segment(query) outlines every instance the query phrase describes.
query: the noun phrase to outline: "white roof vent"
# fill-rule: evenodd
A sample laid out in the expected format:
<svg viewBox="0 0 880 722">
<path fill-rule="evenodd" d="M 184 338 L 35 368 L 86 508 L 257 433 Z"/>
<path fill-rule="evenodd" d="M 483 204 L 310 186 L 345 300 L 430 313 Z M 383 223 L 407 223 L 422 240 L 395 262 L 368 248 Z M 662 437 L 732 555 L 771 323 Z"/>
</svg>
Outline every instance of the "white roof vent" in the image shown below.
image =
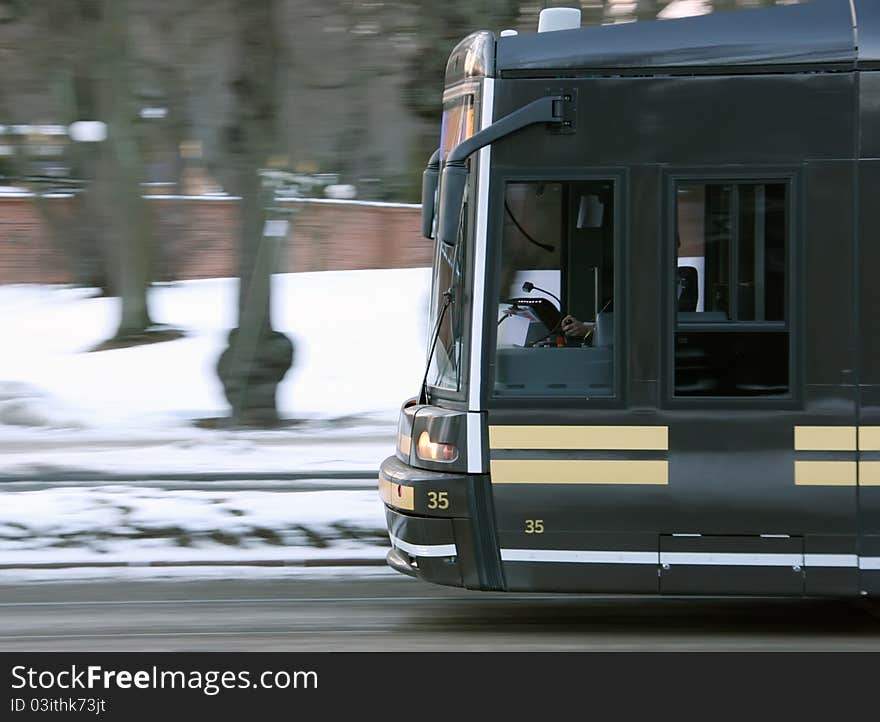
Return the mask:
<svg viewBox="0 0 880 722">
<path fill-rule="evenodd" d="M 507 37 L 519 35 L 517 31 L 512 29 L 505 29 L 500 32 L 500 36 L 503 37 Z"/>
<path fill-rule="evenodd" d="M 581 10 L 573 8 L 546 8 L 541 11 L 539 16 L 538 31 L 540 33 L 581 28 Z"/>
</svg>

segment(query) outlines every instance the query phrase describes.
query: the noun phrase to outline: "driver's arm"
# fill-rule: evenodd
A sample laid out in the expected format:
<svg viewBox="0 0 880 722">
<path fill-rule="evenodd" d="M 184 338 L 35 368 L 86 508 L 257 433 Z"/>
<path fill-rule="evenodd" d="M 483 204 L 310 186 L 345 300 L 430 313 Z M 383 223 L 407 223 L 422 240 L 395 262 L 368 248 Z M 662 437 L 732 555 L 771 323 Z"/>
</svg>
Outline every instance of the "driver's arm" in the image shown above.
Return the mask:
<svg viewBox="0 0 880 722">
<path fill-rule="evenodd" d="M 562 320 L 561 327 L 566 336 L 586 339 L 592 332 L 594 325 L 593 323 L 583 322 L 570 315 L 566 315 Z"/>
</svg>

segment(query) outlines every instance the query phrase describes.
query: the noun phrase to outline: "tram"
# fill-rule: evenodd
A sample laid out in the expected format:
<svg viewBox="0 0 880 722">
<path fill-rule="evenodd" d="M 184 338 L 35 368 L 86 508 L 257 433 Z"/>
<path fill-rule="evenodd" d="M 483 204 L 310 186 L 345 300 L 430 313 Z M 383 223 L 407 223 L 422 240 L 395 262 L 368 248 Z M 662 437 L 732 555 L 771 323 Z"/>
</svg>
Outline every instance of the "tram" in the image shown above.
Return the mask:
<svg viewBox="0 0 880 722">
<path fill-rule="evenodd" d="M 454 47 L 446 67 L 441 144 L 424 173 L 423 232 L 434 241 L 431 335 L 423 391 L 401 406 L 396 453 L 382 463 L 378 480 L 392 546 L 387 563 L 398 571 L 427 581 L 481 590 L 595 593 L 834 596 L 880 595 L 880 4 L 875 0 L 815 0 L 803 4 L 581 29 L 577 11 L 544 13 L 538 33 L 473 33 Z M 564 317 L 576 318 L 579 334 L 562 333 Z"/>
</svg>

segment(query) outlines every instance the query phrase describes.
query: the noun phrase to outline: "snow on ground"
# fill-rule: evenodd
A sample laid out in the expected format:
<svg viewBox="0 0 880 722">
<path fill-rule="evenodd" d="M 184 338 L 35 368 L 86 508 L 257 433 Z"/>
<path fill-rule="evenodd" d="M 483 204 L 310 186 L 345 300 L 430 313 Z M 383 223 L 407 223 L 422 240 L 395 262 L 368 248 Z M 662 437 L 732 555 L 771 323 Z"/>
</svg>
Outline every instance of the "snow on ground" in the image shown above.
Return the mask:
<svg viewBox="0 0 880 722">
<path fill-rule="evenodd" d="M 429 269 L 278 274 L 273 279 L 273 325 L 294 339 L 294 366 L 278 389 L 278 408 L 282 416 L 302 423 L 282 430 L 262 432 L 212 431 L 195 427 L 195 420 L 228 415 L 228 408 L 214 368 L 235 320 L 237 280 L 220 279 L 160 284 L 150 292 L 150 308 L 155 321 L 184 329 L 187 337 L 172 342 L 94 353 L 87 351 L 114 333 L 119 301 L 95 296 L 92 290 L 55 286 L 0 286 L 0 336 L 4 341 L 0 362 L 0 474 L 70 469 L 109 472 L 276 471 L 372 468 L 393 449 L 397 411 L 402 401 L 417 391 L 424 362 Z"/>
<path fill-rule="evenodd" d="M 261 472 L 376 469 L 383 457 L 393 452 L 399 405 L 417 391 L 423 370 L 429 269 L 394 270 L 286 274 L 273 277 L 273 324 L 295 341 L 294 366 L 278 389 L 280 415 L 297 422 L 276 431 L 219 431 L 196 427 L 196 420 L 229 414 L 214 368 L 235 320 L 237 281 L 225 279 L 160 284 L 151 291 L 149 301 L 154 321 L 184 329 L 186 337 L 172 342 L 94 353 L 88 351 L 114 333 L 119 301 L 95 296 L 91 290 L 57 286 L 0 286 L 0 478 L 23 474 L 33 479 L 61 471 L 143 473 Z M 134 569 L 165 576 L 176 572 L 143 567 L 148 564 L 287 564 L 345 559 L 380 562 L 387 550 L 383 507 L 376 491 L 182 491 L 128 485 L 67 488 L 49 485 L 39 491 L 10 491 L 0 484 L 0 581 L 65 577 L 71 570 L 21 570 L 20 566 L 126 564 L 132 569 L 108 568 L 93 573 L 124 576 Z M 184 575 L 216 574 L 211 568 L 186 566 Z M 278 566 L 253 567 L 247 573 L 280 574 Z"/>
<path fill-rule="evenodd" d="M 394 451 L 394 429 L 383 426 L 384 430 L 376 440 L 359 436 L 330 442 L 312 437 L 301 438 L 296 431 L 276 432 L 275 437 L 248 439 L 234 432 L 202 433 L 191 439 L 143 440 L 114 447 L 114 443 L 94 440 L 66 447 L 49 439 L 31 443 L 9 440 L 0 443 L 0 474 L 9 477 L 36 479 L 76 471 L 80 478 L 87 478 L 89 474 L 137 474 L 146 480 L 153 474 L 230 473 L 256 473 L 265 474 L 290 472 L 359 471 L 378 469 L 379 462 Z"/>
<path fill-rule="evenodd" d="M 114 333 L 119 301 L 111 298 L 95 298 L 89 289 L 37 286 L 0 286 L 0 329 L 4 341 L 0 364 L 0 403 L 16 384 L 22 384 L 44 425 L 136 430 L 154 430 L 189 424 L 192 419 L 227 414 L 228 408 L 214 369 L 236 315 L 237 282 L 233 278 L 160 284 L 151 291 L 149 302 L 154 321 L 185 329 L 187 337 L 177 341 L 96 353 L 83 353 Z M 278 406 L 283 416 L 325 418 L 377 413 L 393 418 L 402 400 L 417 390 L 425 349 L 428 269 L 398 269 L 394 270 L 276 274 L 273 280 L 272 323 L 291 337 L 295 344 L 294 367 L 279 387 Z"/>
<path fill-rule="evenodd" d="M 48 564 L 101 564 L 291 562 L 328 559 L 384 559 L 388 544 L 383 508 L 376 491 L 256 492 L 248 491 L 172 491 L 143 487 L 108 486 L 85 489 L 57 488 L 25 492 L 0 492 L 0 567 Z"/>
</svg>

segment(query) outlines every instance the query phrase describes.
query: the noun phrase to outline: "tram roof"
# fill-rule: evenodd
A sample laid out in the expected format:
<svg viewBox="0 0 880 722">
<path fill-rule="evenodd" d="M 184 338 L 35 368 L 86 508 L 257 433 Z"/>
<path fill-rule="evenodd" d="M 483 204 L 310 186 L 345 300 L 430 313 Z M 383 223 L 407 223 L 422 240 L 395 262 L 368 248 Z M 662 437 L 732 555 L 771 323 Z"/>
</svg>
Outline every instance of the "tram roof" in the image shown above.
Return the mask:
<svg viewBox="0 0 880 722">
<path fill-rule="evenodd" d="M 741 67 L 756 70 L 787 66 L 839 65 L 880 68 L 880 2 L 875 0 L 814 0 L 806 3 L 732 12 L 722 12 L 689 18 L 646 21 L 498 38 L 495 71 L 499 74 L 546 76 L 545 71 L 671 69 Z"/>
</svg>

